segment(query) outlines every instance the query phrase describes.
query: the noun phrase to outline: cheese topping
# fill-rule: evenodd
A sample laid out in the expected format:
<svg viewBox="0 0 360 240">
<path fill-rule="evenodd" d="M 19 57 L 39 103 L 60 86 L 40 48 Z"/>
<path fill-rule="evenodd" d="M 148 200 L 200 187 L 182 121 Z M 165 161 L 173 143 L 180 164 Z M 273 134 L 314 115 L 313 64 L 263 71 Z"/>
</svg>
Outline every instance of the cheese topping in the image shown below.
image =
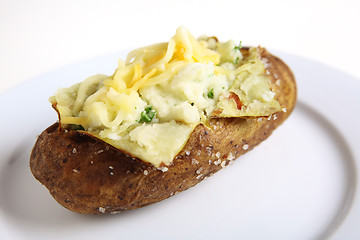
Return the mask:
<svg viewBox="0 0 360 240">
<path fill-rule="evenodd" d="M 270 115 L 282 109 L 278 102 L 274 99 L 275 93 L 271 91 L 264 66 L 258 55 L 257 48 L 251 48 L 249 56 L 242 57 L 240 49 L 233 40 L 222 43 L 206 37 L 197 40 L 184 28 L 180 26 L 169 42 L 156 44 L 134 50 L 128 54 L 125 61 L 119 60 L 118 67 L 112 76 L 98 74 L 68 88 L 59 89 L 50 100 L 59 112 L 61 125 L 80 125 L 85 131 L 126 152 L 158 167 L 162 164 L 169 165 L 178 152 L 182 149 L 192 131 L 198 124 L 205 123 L 212 117 L 253 117 Z"/>
</svg>

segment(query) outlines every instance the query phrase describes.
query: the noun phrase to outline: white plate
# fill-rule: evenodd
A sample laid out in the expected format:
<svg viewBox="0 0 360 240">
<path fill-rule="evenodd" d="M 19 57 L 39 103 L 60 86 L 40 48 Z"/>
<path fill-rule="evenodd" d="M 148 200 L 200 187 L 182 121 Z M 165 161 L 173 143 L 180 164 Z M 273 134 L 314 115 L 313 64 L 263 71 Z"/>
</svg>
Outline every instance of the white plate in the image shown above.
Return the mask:
<svg viewBox="0 0 360 240">
<path fill-rule="evenodd" d="M 109 74 L 115 69 L 118 55 L 123 58 L 124 54 L 118 53 L 85 61 L 56 70 L 33 79 L 11 91 L 0 96 L 1 141 L 0 148 L 0 238 L 19 239 L 146 239 L 322 239 L 330 236 L 334 239 L 355 239 L 360 237 L 360 230 L 357 226 L 360 221 L 359 188 L 357 177 L 360 160 L 359 141 L 360 131 L 357 123 L 360 116 L 360 81 L 346 74 L 332 68 L 313 61 L 287 54 L 278 53 L 292 68 L 297 78 L 298 86 L 298 104 L 290 118 L 267 140 L 254 150 L 243 156 L 232 165 L 191 189 L 159 203 L 140 209 L 114 215 L 86 216 L 73 213 L 58 205 L 45 188 L 32 177 L 28 164 L 29 154 L 37 136 L 41 131 L 56 120 L 56 115 L 47 100 L 59 86 L 64 87 L 99 72 Z"/>
</svg>

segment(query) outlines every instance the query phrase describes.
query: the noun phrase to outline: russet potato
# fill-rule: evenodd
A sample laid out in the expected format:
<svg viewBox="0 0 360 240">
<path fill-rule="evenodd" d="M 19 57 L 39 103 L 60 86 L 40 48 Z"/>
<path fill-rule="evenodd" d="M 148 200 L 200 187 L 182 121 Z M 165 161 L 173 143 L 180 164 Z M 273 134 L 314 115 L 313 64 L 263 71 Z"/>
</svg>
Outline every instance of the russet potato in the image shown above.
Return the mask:
<svg viewBox="0 0 360 240">
<path fill-rule="evenodd" d="M 207 127 L 200 123 L 193 131 L 186 144 L 173 161 L 171 165 L 156 168 L 150 164 L 117 149 L 83 131 L 76 131 L 60 128 L 58 122 L 51 126 L 41 133 L 33 148 L 30 159 L 30 168 L 36 179 L 43 184 L 60 204 L 71 211 L 84 214 L 95 214 L 110 213 L 143 207 L 170 197 L 195 185 L 205 178 L 222 169 L 243 154 L 249 151 L 266 139 L 289 115 L 294 108 L 296 101 L 296 85 L 294 76 L 288 66 L 280 59 L 261 47 L 260 54 L 266 66 L 271 88 L 276 94 L 275 99 L 283 106 L 283 111 L 267 116 L 252 118 L 211 118 Z M 246 54 L 247 48 L 243 48 L 242 53 Z"/>
</svg>

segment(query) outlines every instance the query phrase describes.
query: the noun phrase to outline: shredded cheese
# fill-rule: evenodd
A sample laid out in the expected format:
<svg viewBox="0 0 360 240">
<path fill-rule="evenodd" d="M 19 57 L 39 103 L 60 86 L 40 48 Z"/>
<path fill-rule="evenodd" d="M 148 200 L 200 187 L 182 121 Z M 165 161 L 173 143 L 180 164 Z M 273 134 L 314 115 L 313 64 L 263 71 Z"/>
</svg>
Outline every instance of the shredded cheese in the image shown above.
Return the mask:
<svg viewBox="0 0 360 240">
<path fill-rule="evenodd" d="M 173 38 L 167 43 L 157 44 L 135 50 L 129 53 L 125 62 L 119 60 L 118 67 L 113 76 L 105 80 L 102 87 L 104 90 L 90 99 L 85 100 L 88 95 L 86 93 L 93 83 L 94 79 L 86 81 L 80 85 L 74 106 L 73 111 L 74 116 L 78 115 L 82 106 L 84 109 L 90 109 L 87 113 L 84 110 L 83 115 L 93 115 L 97 112 L 99 116 L 94 117 L 102 122 L 101 123 L 107 127 L 112 128 L 118 127 L 122 122 L 117 113 L 122 112 L 126 115 L 133 113 L 132 108 L 131 99 L 130 95 L 142 88 L 168 81 L 171 78 L 179 72 L 186 64 L 195 62 L 204 63 L 212 62 L 218 65 L 220 57 L 218 53 L 207 48 L 206 44 L 201 44 L 189 33 L 187 29 L 180 27 Z M 63 123 L 70 123 L 85 126 L 97 127 L 91 125 L 87 119 L 79 116 L 80 117 L 71 117 L 63 118 Z M 108 91 L 118 94 L 122 101 L 116 102 L 110 102 L 106 100 Z M 86 105 L 95 105 L 91 108 L 87 108 Z M 112 121 L 108 119 L 116 118 Z"/>
<path fill-rule="evenodd" d="M 168 42 L 155 44 L 133 50 L 127 56 L 125 61 L 119 59 L 117 68 L 112 76 L 98 75 L 90 77 L 84 81 L 69 88 L 61 89 L 49 100 L 56 106 L 60 116 L 61 124 L 70 124 L 81 125 L 86 131 L 108 143 L 158 167 L 162 164 L 168 165 L 185 144 L 193 129 L 200 123 L 206 123 L 210 117 L 218 117 L 267 116 L 283 109 L 274 98 L 275 93 L 271 92 L 265 72 L 265 68 L 257 54 L 257 48 L 251 48 L 245 60 L 235 42 L 231 40 L 223 43 L 218 42 L 211 38 L 198 40 L 193 36 L 184 27 L 180 27 Z M 145 112 L 151 105 L 152 112 Z"/>
</svg>

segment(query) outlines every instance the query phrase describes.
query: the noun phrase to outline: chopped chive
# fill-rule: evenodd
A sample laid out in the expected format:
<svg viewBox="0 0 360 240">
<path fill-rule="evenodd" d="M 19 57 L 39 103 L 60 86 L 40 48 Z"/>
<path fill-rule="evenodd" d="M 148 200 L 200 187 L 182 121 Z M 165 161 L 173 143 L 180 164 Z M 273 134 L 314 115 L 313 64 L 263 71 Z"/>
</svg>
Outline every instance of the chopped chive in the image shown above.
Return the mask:
<svg viewBox="0 0 360 240">
<path fill-rule="evenodd" d="M 241 43 L 242 45 L 242 41 L 240 41 L 239 45 L 234 47 L 234 50 L 240 50 L 242 47 Z"/>
<path fill-rule="evenodd" d="M 209 98 L 213 99 L 214 95 L 213 91 L 214 89 L 213 87 L 210 91 L 210 93 L 209 91 L 207 95 L 208 97 Z"/>
<path fill-rule="evenodd" d="M 149 107 L 146 107 L 144 111 L 141 112 L 141 114 L 140 118 L 138 122 L 140 123 L 145 122 L 151 122 L 151 121 L 154 117 L 156 113 L 156 111 L 154 110 L 152 110 L 152 106 L 147 106 Z"/>
<path fill-rule="evenodd" d="M 238 64 L 239 58 L 238 56 L 235 61 L 235 64 Z"/>
</svg>

